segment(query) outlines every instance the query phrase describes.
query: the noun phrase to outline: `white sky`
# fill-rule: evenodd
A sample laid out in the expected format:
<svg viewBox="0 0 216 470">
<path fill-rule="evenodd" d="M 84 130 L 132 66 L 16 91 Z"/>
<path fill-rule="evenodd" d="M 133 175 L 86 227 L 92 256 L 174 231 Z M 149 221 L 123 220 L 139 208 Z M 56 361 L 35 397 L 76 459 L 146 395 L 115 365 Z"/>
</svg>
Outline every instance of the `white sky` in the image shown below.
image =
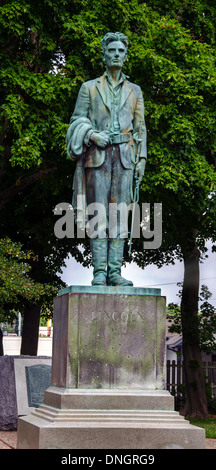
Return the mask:
<svg viewBox="0 0 216 470">
<path fill-rule="evenodd" d="M 183 281 L 184 266 L 182 262 L 178 262 L 174 265 L 165 266 L 159 269 L 155 266 L 151 265 L 143 270 L 134 264 L 128 264 L 126 268 L 122 267 L 122 275 L 128 279 L 132 280 L 135 287 L 154 287 L 161 288 L 161 295 L 166 297 L 167 303 L 174 302 L 180 304 L 180 298 L 176 295 L 179 291 L 179 286 L 176 284 Z M 61 277 L 68 285 L 91 285 L 92 275 L 93 268 L 85 268 L 76 262 L 73 258 L 70 258 L 66 261 L 67 267 L 63 269 L 63 273 Z M 213 297 L 208 301 L 216 307 L 216 253 L 208 252 L 209 257 L 204 262 L 200 264 L 200 284 L 206 284 Z"/>
</svg>

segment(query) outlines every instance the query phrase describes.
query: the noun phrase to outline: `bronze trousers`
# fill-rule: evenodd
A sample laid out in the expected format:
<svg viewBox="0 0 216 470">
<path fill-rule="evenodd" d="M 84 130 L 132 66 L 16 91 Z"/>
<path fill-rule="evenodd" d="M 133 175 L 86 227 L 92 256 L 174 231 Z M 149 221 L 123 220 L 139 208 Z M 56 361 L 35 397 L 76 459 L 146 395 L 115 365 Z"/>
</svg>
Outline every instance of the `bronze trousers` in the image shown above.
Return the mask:
<svg viewBox="0 0 216 470">
<path fill-rule="evenodd" d="M 85 168 L 86 181 L 87 205 L 90 212 L 88 216 L 89 224 L 88 235 L 91 238 L 98 238 L 123 239 L 128 237 L 128 207 L 131 202 L 131 193 L 133 173 L 133 169 L 125 169 L 121 163 L 119 146 L 122 144 L 108 145 L 106 149 L 105 160 L 101 166 L 96 168 Z"/>
</svg>

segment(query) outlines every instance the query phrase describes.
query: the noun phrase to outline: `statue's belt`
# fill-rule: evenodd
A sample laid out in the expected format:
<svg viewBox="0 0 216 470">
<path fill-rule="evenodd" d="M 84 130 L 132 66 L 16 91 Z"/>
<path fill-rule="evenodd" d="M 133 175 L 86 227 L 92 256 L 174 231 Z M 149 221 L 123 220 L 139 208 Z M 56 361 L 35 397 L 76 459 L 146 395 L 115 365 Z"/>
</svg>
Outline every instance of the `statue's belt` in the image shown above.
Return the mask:
<svg viewBox="0 0 216 470">
<path fill-rule="evenodd" d="M 119 144 L 129 142 L 130 138 L 131 138 L 131 134 L 125 134 L 122 133 L 118 134 L 110 134 L 110 142 L 108 142 L 112 145 L 113 144 Z"/>
</svg>

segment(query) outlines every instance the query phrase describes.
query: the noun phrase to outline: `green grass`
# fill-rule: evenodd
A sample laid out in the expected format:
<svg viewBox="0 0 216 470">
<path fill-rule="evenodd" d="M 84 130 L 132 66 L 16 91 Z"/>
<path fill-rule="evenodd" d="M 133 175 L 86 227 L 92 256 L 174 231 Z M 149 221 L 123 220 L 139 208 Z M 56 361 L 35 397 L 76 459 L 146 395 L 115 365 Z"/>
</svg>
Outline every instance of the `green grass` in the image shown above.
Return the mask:
<svg viewBox="0 0 216 470">
<path fill-rule="evenodd" d="M 205 429 L 206 433 L 206 438 L 212 438 L 216 439 L 216 417 L 211 418 L 211 417 L 209 418 L 190 418 L 189 420 L 191 424 Z"/>
</svg>

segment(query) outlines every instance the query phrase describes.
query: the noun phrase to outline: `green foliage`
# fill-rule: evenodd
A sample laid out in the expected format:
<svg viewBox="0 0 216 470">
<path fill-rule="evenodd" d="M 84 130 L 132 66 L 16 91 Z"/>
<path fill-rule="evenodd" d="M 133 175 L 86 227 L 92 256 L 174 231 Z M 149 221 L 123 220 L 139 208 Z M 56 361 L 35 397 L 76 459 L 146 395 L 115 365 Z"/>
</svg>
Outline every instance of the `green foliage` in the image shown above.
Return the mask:
<svg viewBox="0 0 216 470">
<path fill-rule="evenodd" d="M 200 291 L 200 301 L 201 301 L 198 318 L 199 343 L 202 350 L 208 354 L 211 354 L 212 351 L 216 350 L 216 320 L 215 307 L 208 302 L 212 295 L 206 286 L 202 285 Z M 172 303 L 168 305 L 167 314 L 168 320 L 171 324 L 169 327 L 169 333 L 175 333 L 182 334 L 181 311 L 179 305 Z"/>
<path fill-rule="evenodd" d="M 208 300 L 212 295 L 208 290 L 207 286 L 202 286 L 201 293 L 200 297 L 203 302 L 200 307 L 200 311 L 199 320 L 200 318 L 199 326 L 199 330 L 200 342 L 203 346 L 203 350 L 208 354 L 212 353 L 211 352 L 216 349 L 216 317 L 215 310 L 214 306 L 209 303 Z"/>
<path fill-rule="evenodd" d="M 167 15 L 179 22 L 190 32 L 191 37 L 198 40 L 198 41 L 205 42 L 214 46 L 216 38 L 215 34 L 216 28 L 215 5 L 214 0 L 188 0 L 184 2 L 177 0 L 148 0 L 148 5 L 157 10 L 160 15 Z"/>
<path fill-rule="evenodd" d="M 56 285 L 60 282 L 56 275 L 69 251 L 81 262 L 89 265 L 88 246 L 84 248 L 85 259 L 81 254 L 74 240 L 67 243 L 53 239 L 54 218 L 51 213 L 56 204 L 63 200 L 71 201 L 71 187 L 74 165 L 66 159 L 65 134 L 81 82 L 103 74 L 103 66 L 100 53 L 100 39 L 109 30 L 121 31 L 129 36 L 130 45 L 124 71 L 130 76 L 130 80 L 140 85 L 144 94 L 148 135 L 148 161 L 140 195 L 140 202 L 163 202 L 163 243 L 160 250 L 143 252 L 143 240 L 134 240 L 134 260 L 142 267 L 151 261 L 159 266 L 172 262 L 177 257 L 182 258 L 182 251 L 193 228 L 199 229 L 197 240 L 201 250 L 205 253 L 205 238 L 216 239 L 216 219 L 214 198 L 216 181 L 215 171 L 216 125 L 215 95 L 216 87 L 215 56 L 215 7 L 213 1 L 200 0 L 196 2 L 192 0 L 183 3 L 178 0 L 161 1 L 151 0 L 145 3 L 134 0 L 105 0 L 101 2 L 94 0 L 28 0 L 4 0 L 1 7 L 0 20 L 1 97 L 0 128 L 1 169 L 0 174 L 3 202 L 7 203 L 7 211 L 2 211 L 0 222 L 0 232 L 2 239 L 8 234 L 11 239 L 21 241 L 24 247 L 37 253 L 40 259 L 40 270 L 34 275 L 42 282 L 48 280 Z M 30 178 L 33 174 L 37 176 L 32 185 Z M 6 226 L 9 210 L 10 220 Z"/>
<path fill-rule="evenodd" d="M 169 327 L 169 332 L 172 333 L 182 334 L 181 315 L 181 310 L 179 305 L 174 303 L 170 303 L 167 307 L 167 317 L 168 321 L 171 325 Z"/>
<path fill-rule="evenodd" d="M 2 85 L 6 92 L 2 110 L 2 126 L 7 122 L 7 130 L 12 139 L 10 145 L 11 163 L 25 169 L 44 164 L 51 153 L 56 156 L 66 156 L 64 142 L 66 127 L 81 82 L 94 77 L 103 72 L 100 54 L 100 41 L 104 33 L 111 29 L 120 30 L 128 35 L 130 43 L 126 68 L 131 78 L 142 87 L 145 99 L 148 134 L 148 160 L 145 182 L 142 187 L 144 198 L 148 194 L 152 201 L 159 197 L 167 204 L 167 197 L 178 195 L 178 203 L 184 203 L 187 209 L 199 216 L 207 197 L 215 188 L 214 158 L 215 154 L 215 111 L 214 100 L 216 87 L 215 58 L 210 45 L 194 39 L 182 18 L 188 11 L 189 19 L 194 7 L 187 5 L 179 18 L 180 3 L 171 1 L 172 9 L 165 5 L 166 17 L 160 2 L 140 3 L 136 0 L 129 1 L 119 0 L 101 2 L 86 0 L 52 2 L 42 1 L 38 12 L 38 3 L 33 0 L 28 3 L 16 0 L 12 2 L 5 1 L 1 19 L 2 31 L 1 38 L 2 46 L 8 46 L 1 73 Z"/>
<path fill-rule="evenodd" d="M 1 111 L 1 126 L 4 143 L 10 153 L 9 157 L 12 166 L 17 166 L 25 170 L 30 168 L 39 167 L 50 160 L 50 151 L 54 154 L 51 159 L 58 154 L 60 158 L 65 151 L 64 142 L 68 115 L 65 119 L 65 105 L 73 93 L 74 82 L 61 74 L 62 54 L 58 55 L 59 41 L 59 30 L 57 22 L 57 2 L 52 3 L 45 1 L 39 3 L 33 0 L 28 3 L 16 0 L 16 1 L 5 1 L 1 11 L 0 20 L 1 68 L 0 79 L 3 92 L 3 101 Z"/>
<path fill-rule="evenodd" d="M 56 289 L 49 285 L 34 282 L 29 276 L 31 268 L 28 261 L 32 260 L 36 263 L 36 258 L 31 251 L 24 252 L 20 243 L 14 243 L 8 238 L 0 239 L 0 311 L 1 321 L 10 320 L 15 315 L 10 310 L 14 307 L 18 307 L 23 300 L 34 302 L 38 301 L 42 296 L 51 296 L 56 294 Z"/>
</svg>

